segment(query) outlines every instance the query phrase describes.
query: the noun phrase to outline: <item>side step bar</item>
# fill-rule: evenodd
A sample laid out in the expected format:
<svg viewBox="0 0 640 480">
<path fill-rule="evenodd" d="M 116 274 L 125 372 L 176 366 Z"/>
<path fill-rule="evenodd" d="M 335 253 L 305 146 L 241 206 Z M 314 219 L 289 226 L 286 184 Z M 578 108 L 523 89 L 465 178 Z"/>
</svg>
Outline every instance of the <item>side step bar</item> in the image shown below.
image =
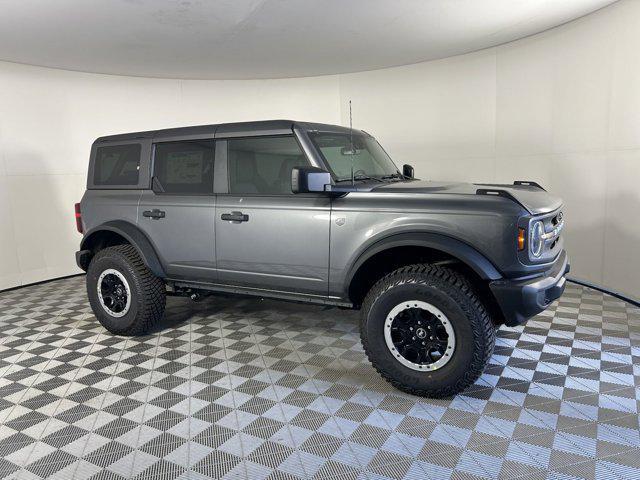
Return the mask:
<svg viewBox="0 0 640 480">
<path fill-rule="evenodd" d="M 233 286 L 220 284 L 167 279 L 167 283 L 171 285 L 174 289 L 185 289 L 202 290 L 214 292 L 253 296 L 313 304 L 337 306 L 347 308 L 354 308 L 353 304 L 338 297 L 325 296 L 301 293 L 247 287 Z"/>
</svg>

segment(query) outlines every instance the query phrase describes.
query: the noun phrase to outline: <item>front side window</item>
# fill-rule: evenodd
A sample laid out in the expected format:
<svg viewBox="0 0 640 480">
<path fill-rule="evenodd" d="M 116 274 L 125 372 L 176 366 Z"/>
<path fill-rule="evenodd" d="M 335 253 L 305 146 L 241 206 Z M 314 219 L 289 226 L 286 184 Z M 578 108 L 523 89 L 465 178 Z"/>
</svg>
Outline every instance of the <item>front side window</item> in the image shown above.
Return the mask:
<svg viewBox="0 0 640 480">
<path fill-rule="evenodd" d="M 120 186 L 137 185 L 139 177 L 139 168 L 141 153 L 141 144 L 127 144 L 125 145 L 104 146 L 96 148 L 96 155 L 94 169 L 94 184 L 105 186 Z"/>
<path fill-rule="evenodd" d="M 214 147 L 214 140 L 201 140 L 197 141 L 187 141 L 160 143 L 155 146 L 154 167 L 154 175 L 165 193 L 170 194 L 201 195 L 213 193 Z"/>
<path fill-rule="evenodd" d="M 320 151 L 331 170 L 337 182 L 351 180 L 352 172 L 355 178 L 370 177 L 380 178 L 399 174 L 398 169 L 384 150 L 373 137 L 354 132 L 353 136 L 341 133 L 316 132 L 310 134 L 311 139 Z"/>
<path fill-rule="evenodd" d="M 295 167 L 309 165 L 306 158 L 295 138 L 292 136 L 263 137 L 257 137 L 228 140 L 229 191 L 233 194 L 266 194 L 273 195 L 292 194 L 291 187 L 291 170 Z"/>
</svg>

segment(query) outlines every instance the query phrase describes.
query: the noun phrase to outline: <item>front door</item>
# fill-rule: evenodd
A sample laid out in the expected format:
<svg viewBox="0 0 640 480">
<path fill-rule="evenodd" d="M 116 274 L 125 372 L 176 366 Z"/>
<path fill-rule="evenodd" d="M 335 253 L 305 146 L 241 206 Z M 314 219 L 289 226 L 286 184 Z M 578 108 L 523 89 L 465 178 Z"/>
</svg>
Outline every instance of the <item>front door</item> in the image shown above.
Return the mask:
<svg viewBox="0 0 640 480">
<path fill-rule="evenodd" d="M 154 148 L 153 171 L 153 190 L 145 190 L 142 195 L 138 211 L 138 225 L 145 232 L 152 243 L 169 278 L 185 278 L 213 282 L 217 280 L 215 256 L 215 197 L 213 193 L 214 143 L 213 139 L 195 140 L 157 143 Z"/>
<path fill-rule="evenodd" d="M 227 148 L 228 194 L 217 195 L 215 222 L 216 238 L 216 253 L 219 281 L 226 284 L 280 291 L 292 291 L 326 296 L 328 289 L 328 276 L 330 213 L 330 199 L 323 195 L 298 195 L 291 193 L 291 168 L 309 164 L 293 134 L 280 136 L 239 138 L 219 141 L 218 148 Z"/>
</svg>

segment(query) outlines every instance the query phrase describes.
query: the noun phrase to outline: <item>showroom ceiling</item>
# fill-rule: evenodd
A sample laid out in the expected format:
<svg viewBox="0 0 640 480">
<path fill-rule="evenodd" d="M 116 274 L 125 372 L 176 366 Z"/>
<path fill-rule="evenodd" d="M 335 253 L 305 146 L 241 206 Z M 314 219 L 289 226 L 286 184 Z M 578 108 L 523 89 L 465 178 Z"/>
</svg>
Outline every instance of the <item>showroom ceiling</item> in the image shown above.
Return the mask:
<svg viewBox="0 0 640 480">
<path fill-rule="evenodd" d="M 87 72 L 169 78 L 226 79 L 300 77 L 361 71 L 414 63 L 468 52 L 496 45 L 536 33 L 577 18 L 609 4 L 615 0 L 182 0 L 56 0 L 4 0 L 0 17 L 0 60 Z"/>
</svg>

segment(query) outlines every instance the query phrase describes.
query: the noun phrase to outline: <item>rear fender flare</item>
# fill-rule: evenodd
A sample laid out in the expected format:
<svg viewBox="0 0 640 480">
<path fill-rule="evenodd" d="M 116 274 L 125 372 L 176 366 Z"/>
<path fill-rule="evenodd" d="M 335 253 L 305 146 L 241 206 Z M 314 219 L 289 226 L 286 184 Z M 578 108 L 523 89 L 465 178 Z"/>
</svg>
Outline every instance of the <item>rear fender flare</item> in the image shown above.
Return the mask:
<svg viewBox="0 0 640 480">
<path fill-rule="evenodd" d="M 137 250 L 145 264 L 154 275 L 161 278 L 166 278 L 166 274 L 158 256 L 151 242 L 143 232 L 138 227 L 131 223 L 120 220 L 115 220 L 97 226 L 90 230 L 84 237 L 81 243 L 81 250 L 86 250 L 91 244 L 93 239 L 102 232 L 107 231 L 115 233 L 123 237 Z"/>
</svg>

